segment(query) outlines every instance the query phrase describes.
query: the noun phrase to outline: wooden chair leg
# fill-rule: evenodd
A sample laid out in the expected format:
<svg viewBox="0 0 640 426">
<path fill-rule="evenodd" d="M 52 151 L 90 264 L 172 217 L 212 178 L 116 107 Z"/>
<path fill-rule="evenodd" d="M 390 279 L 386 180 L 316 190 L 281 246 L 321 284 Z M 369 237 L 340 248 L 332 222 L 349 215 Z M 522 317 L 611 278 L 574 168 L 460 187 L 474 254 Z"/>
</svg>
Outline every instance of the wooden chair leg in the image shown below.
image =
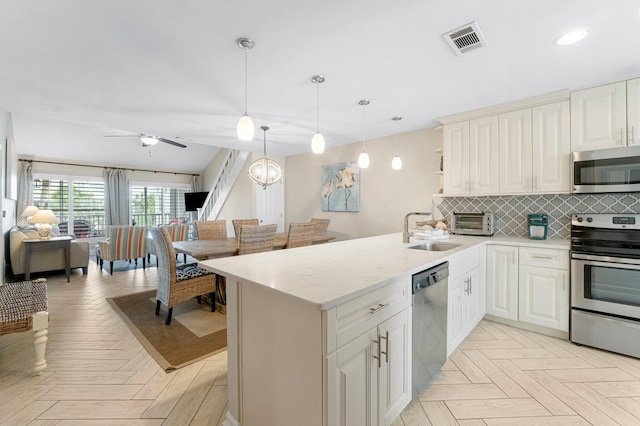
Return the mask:
<svg viewBox="0 0 640 426">
<path fill-rule="evenodd" d="M 41 375 L 43 371 L 47 366 L 45 358 L 45 353 L 48 331 L 48 312 L 42 311 L 33 315 L 34 344 L 35 348 L 35 363 L 34 370 L 37 375 Z"/>
<path fill-rule="evenodd" d="M 196 296 L 197 302 L 199 304 L 201 304 L 201 296 Z"/>
<path fill-rule="evenodd" d="M 172 317 L 172 309 L 174 308 L 169 308 L 168 311 L 167 317 L 165 323 L 166 325 L 170 325 Z"/>
<path fill-rule="evenodd" d="M 216 310 L 216 293 L 211 293 L 209 294 L 212 302 L 211 311 L 211 312 L 215 312 Z"/>
<path fill-rule="evenodd" d="M 162 301 L 158 300 L 156 302 L 156 306 L 155 315 L 159 315 L 160 312 L 161 302 Z"/>
<path fill-rule="evenodd" d="M 115 262 L 111 261 L 110 262 L 110 275 L 113 275 L 113 263 Z"/>
<path fill-rule="evenodd" d="M 143 256 L 142 261 L 142 262 L 143 270 L 147 269 L 146 268 L 146 260 Z"/>
</svg>

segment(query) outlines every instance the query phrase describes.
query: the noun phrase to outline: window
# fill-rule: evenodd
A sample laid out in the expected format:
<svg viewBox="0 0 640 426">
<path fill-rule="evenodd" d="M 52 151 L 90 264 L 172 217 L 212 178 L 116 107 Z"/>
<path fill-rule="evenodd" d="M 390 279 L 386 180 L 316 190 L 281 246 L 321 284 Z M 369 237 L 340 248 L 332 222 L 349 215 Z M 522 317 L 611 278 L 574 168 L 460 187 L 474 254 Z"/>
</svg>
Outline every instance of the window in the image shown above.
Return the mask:
<svg viewBox="0 0 640 426">
<path fill-rule="evenodd" d="M 41 209 L 51 209 L 60 221 L 59 226 L 60 232 L 64 234 L 68 233 L 73 234 L 78 238 L 86 238 L 96 236 L 104 236 L 105 220 L 104 189 L 104 183 L 100 181 L 52 179 L 44 178 L 35 178 L 34 183 L 34 205 Z M 69 188 L 74 188 L 70 193 Z"/>
<path fill-rule="evenodd" d="M 133 224 L 137 225 L 152 226 L 168 225 L 174 223 L 184 223 L 188 222 L 190 217 L 188 212 L 185 212 L 184 199 L 184 193 L 191 191 L 186 187 L 182 188 L 156 187 L 137 185 L 132 185 L 130 188 L 131 212 Z"/>
</svg>

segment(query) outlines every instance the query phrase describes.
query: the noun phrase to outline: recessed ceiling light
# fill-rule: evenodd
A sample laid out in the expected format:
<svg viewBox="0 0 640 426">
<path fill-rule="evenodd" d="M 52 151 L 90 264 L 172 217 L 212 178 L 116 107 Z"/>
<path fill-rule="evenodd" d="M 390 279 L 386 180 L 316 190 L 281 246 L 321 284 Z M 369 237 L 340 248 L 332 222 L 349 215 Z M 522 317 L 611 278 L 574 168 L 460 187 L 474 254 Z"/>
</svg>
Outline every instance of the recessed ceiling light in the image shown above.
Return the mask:
<svg viewBox="0 0 640 426">
<path fill-rule="evenodd" d="M 567 33 L 555 40 L 555 45 L 563 46 L 573 44 L 583 39 L 588 35 L 589 31 L 586 29 L 579 29 Z"/>
</svg>

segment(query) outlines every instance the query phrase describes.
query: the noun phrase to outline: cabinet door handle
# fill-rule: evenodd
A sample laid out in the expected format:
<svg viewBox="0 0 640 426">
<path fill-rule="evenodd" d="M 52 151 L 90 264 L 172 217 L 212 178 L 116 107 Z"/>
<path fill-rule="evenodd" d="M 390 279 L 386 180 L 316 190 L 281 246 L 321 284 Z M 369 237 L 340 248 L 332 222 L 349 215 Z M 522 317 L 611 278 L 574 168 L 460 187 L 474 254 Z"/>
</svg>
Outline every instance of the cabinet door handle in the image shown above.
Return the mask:
<svg viewBox="0 0 640 426">
<path fill-rule="evenodd" d="M 378 361 L 378 368 L 381 368 L 381 337 L 382 336 L 378 335 L 378 340 L 374 340 L 374 343 L 377 344 L 377 356 L 375 355 L 372 357 Z"/>
<path fill-rule="evenodd" d="M 379 306 L 370 308 L 370 314 L 373 315 L 375 314 L 384 308 L 390 305 L 387 303 L 385 304 L 379 304 L 377 305 Z"/>
<path fill-rule="evenodd" d="M 624 135 L 624 129 L 622 128 L 620 128 L 620 132 L 619 145 L 623 146 L 624 144 L 623 133 Z"/>
<path fill-rule="evenodd" d="M 512 252 L 512 265 L 515 265 L 515 252 Z"/>
<path fill-rule="evenodd" d="M 473 294 L 472 293 L 472 277 L 469 277 L 469 295 Z"/>
<path fill-rule="evenodd" d="M 534 191 L 537 191 L 538 189 L 538 176 L 536 175 L 534 175 Z"/>
<path fill-rule="evenodd" d="M 555 257 L 548 256 L 532 255 L 531 258 L 536 259 L 553 260 L 554 258 Z"/>
<path fill-rule="evenodd" d="M 387 330 L 385 336 L 380 336 L 380 339 L 385 339 L 385 351 L 383 351 L 380 353 L 385 355 L 385 361 L 388 365 L 389 351 L 389 333 Z"/>
<path fill-rule="evenodd" d="M 563 291 L 567 290 L 566 289 L 566 279 L 567 275 L 565 271 L 563 274 Z"/>
<path fill-rule="evenodd" d="M 630 130 L 631 135 L 630 138 L 628 145 L 635 145 L 634 128 L 634 126 L 632 126 Z"/>
</svg>

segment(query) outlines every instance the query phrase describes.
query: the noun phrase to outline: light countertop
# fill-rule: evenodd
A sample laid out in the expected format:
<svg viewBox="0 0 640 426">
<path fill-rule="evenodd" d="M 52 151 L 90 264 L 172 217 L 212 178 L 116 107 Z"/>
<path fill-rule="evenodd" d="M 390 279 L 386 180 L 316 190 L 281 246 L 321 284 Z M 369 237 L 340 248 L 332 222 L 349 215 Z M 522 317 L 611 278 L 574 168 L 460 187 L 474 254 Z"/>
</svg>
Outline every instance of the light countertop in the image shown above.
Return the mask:
<svg viewBox="0 0 640 426">
<path fill-rule="evenodd" d="M 470 248 L 488 244 L 515 245 L 569 250 L 570 240 L 531 240 L 519 237 L 492 237 L 452 236 L 448 239 L 439 241 L 460 244 L 457 248 L 442 252 L 406 249 L 422 242 L 402 243 L 402 233 L 391 234 L 336 242 L 286 250 L 279 250 L 245 256 L 238 256 L 200 261 L 199 265 L 208 270 L 249 285 L 257 285 L 270 288 L 285 295 L 313 305 L 322 310 L 326 310 L 399 279 L 408 278 L 413 274 L 447 260 L 447 258 Z"/>
</svg>

